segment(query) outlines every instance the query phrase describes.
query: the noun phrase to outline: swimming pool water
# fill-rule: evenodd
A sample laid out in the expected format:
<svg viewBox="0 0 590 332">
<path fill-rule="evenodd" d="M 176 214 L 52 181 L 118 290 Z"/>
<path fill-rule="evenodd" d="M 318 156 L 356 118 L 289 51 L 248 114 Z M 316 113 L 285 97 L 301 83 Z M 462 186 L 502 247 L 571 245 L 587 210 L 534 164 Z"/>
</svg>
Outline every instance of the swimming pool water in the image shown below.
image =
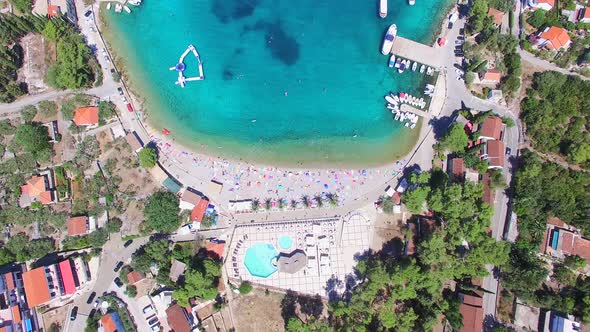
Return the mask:
<svg viewBox="0 0 590 332">
<path fill-rule="evenodd" d="M 279 238 L 279 247 L 283 250 L 287 250 L 291 248 L 292 246 L 293 239 L 289 236 L 284 235 Z"/>
<path fill-rule="evenodd" d="M 273 245 L 268 243 L 256 243 L 246 250 L 246 256 L 245 254 L 244 264 L 251 275 L 262 278 L 266 278 L 277 271 L 277 267 L 271 262 L 278 256 L 278 253 Z"/>
</svg>

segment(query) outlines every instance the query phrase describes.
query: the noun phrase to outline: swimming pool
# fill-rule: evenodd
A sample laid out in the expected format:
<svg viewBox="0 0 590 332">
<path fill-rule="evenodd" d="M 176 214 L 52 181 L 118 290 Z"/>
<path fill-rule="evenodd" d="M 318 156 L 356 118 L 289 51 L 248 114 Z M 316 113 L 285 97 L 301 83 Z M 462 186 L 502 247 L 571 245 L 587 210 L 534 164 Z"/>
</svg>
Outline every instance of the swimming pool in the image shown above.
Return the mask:
<svg viewBox="0 0 590 332">
<path fill-rule="evenodd" d="M 278 253 L 273 245 L 268 243 L 256 243 L 247 249 L 244 261 L 244 264 L 251 275 L 262 278 L 266 278 L 278 270 L 272 261 L 278 256 Z"/>
<path fill-rule="evenodd" d="M 286 235 L 279 237 L 279 247 L 283 250 L 287 250 L 291 248 L 292 246 L 293 241 L 291 237 Z"/>
</svg>

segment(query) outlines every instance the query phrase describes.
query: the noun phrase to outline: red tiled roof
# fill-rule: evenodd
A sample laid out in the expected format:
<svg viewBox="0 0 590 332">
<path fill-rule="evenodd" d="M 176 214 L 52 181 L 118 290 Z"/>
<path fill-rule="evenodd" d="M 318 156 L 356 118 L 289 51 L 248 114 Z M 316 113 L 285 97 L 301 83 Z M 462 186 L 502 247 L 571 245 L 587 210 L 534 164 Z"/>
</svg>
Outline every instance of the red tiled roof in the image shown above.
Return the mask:
<svg viewBox="0 0 590 332">
<path fill-rule="evenodd" d="M 69 218 L 67 223 L 68 235 L 71 236 L 82 235 L 87 233 L 88 232 L 87 227 L 87 217 L 85 216 L 79 216 L 77 217 L 73 217 Z"/>
<path fill-rule="evenodd" d="M 182 195 L 181 200 L 190 203 L 196 206 L 201 199 L 201 196 L 193 191 L 191 188 L 187 188 Z"/>
<path fill-rule="evenodd" d="M 465 304 L 460 304 L 460 312 L 463 317 L 463 326 L 460 330 L 460 332 L 479 332 L 483 331 L 483 318 L 484 314 L 483 312 L 483 308 L 470 306 Z"/>
<path fill-rule="evenodd" d="M 564 230 L 560 230 L 561 244 L 561 249 L 564 253 L 568 254 L 572 254 L 574 251 L 574 234 L 568 231 Z"/>
<path fill-rule="evenodd" d="M 29 196 L 33 197 L 38 196 L 45 192 L 46 192 L 45 178 L 42 176 L 32 176 L 26 183 L 26 192 Z M 25 192 L 24 190 L 23 193 Z"/>
<path fill-rule="evenodd" d="M 589 263 L 590 263 L 590 240 L 583 238 L 579 236 L 575 238 L 574 249 L 574 250 L 573 254 L 579 256 L 584 259 Z"/>
<path fill-rule="evenodd" d="M 70 260 L 66 260 L 59 263 L 59 269 L 61 276 L 63 284 L 65 296 L 73 293 L 76 291 L 76 287 L 74 277 Z"/>
<path fill-rule="evenodd" d="M 481 126 L 480 136 L 497 140 L 500 140 L 503 126 L 502 119 L 499 117 L 494 116 L 490 116 L 485 119 Z"/>
<path fill-rule="evenodd" d="M 18 324 L 22 321 L 20 308 L 17 305 L 11 307 L 13 322 L 13 323 Z"/>
<path fill-rule="evenodd" d="M 60 10 L 59 6 L 55 5 L 52 5 L 48 6 L 48 16 L 51 17 L 55 17 L 59 16 L 60 12 Z"/>
<path fill-rule="evenodd" d="M 493 206 L 495 199 L 495 190 L 491 188 L 491 177 L 489 173 L 487 173 L 483 175 L 483 180 L 482 178 L 484 192 L 483 197 L 483 201 L 487 203 L 488 205 Z"/>
<path fill-rule="evenodd" d="M 489 69 L 484 73 L 483 78 L 484 81 L 499 82 L 500 82 L 501 78 L 502 75 L 500 71 L 495 69 Z"/>
<path fill-rule="evenodd" d="M 117 332 L 117 329 L 115 321 L 112 318 L 111 314 L 107 314 L 101 318 L 101 324 L 104 330 L 104 332 Z"/>
<path fill-rule="evenodd" d="M 14 276 L 13 278 L 12 272 L 7 272 L 9 273 L 5 273 L 4 275 L 6 282 L 6 286 L 9 291 L 13 291 L 11 290 L 15 289 Z"/>
<path fill-rule="evenodd" d="M 556 6 L 555 5 L 555 0 L 538 0 L 537 2 L 540 4 L 548 4 L 552 7 Z"/>
<path fill-rule="evenodd" d="M 504 12 L 494 8 L 489 8 L 488 15 L 489 16 L 493 17 L 494 21 L 495 24 L 498 25 L 498 26 L 502 24 L 502 20 L 503 18 Z"/>
<path fill-rule="evenodd" d="M 491 140 L 486 143 L 487 145 L 487 149 L 488 161 L 490 166 L 499 167 L 504 167 L 504 154 L 505 146 L 503 142 L 495 140 Z"/>
<path fill-rule="evenodd" d="M 98 124 L 99 122 L 98 107 L 93 106 L 91 107 L 83 107 L 76 109 L 73 120 L 77 126 L 86 125 L 91 125 Z"/>
<path fill-rule="evenodd" d="M 24 272 L 22 276 L 28 305 L 31 308 L 36 306 L 47 302 L 51 299 L 48 285 L 47 280 L 45 274 L 44 267 L 40 267 L 29 271 Z"/>
<path fill-rule="evenodd" d="M 556 217 L 552 217 L 548 219 L 547 224 L 553 225 L 554 226 L 563 227 L 565 226 L 565 222 L 560 219 Z"/>
<path fill-rule="evenodd" d="M 400 205 L 401 203 L 401 197 L 400 193 L 396 191 L 396 193 L 395 191 L 392 197 L 392 200 L 395 205 Z"/>
<path fill-rule="evenodd" d="M 453 158 L 451 162 L 451 166 L 452 176 L 455 178 L 463 178 L 465 174 L 466 170 L 463 158 Z"/>
<path fill-rule="evenodd" d="M 175 332 L 188 332 L 191 330 L 191 326 L 185 315 L 184 309 L 177 304 L 175 304 L 166 309 L 166 314 L 169 327 Z"/>
<path fill-rule="evenodd" d="M 590 10 L 588 10 L 588 7 L 585 7 L 581 10 L 583 10 L 583 14 L 581 18 L 584 19 L 589 19 L 590 17 Z"/>
<path fill-rule="evenodd" d="M 206 250 L 209 252 L 213 253 L 218 256 L 216 257 L 214 257 L 219 259 L 223 257 L 224 247 L 225 247 L 225 243 L 215 243 L 208 241 L 207 240 Z"/>
<path fill-rule="evenodd" d="M 467 305 L 478 307 L 482 307 L 483 303 L 483 298 L 478 296 L 463 294 L 463 303 Z"/>
<path fill-rule="evenodd" d="M 571 40 L 566 30 L 562 28 L 553 26 L 546 31 L 540 34 L 540 38 L 548 40 L 549 43 L 546 46 L 551 49 L 558 49 L 566 46 Z"/>
<path fill-rule="evenodd" d="M 132 284 L 134 284 L 142 280 L 143 280 L 143 278 L 142 274 L 136 271 L 132 271 L 127 274 L 127 278 L 129 283 Z"/>
<path fill-rule="evenodd" d="M 201 222 L 203 218 L 205 212 L 209 204 L 209 202 L 206 198 L 202 198 L 198 203 L 193 209 L 191 213 L 191 219 L 192 221 Z"/>
</svg>

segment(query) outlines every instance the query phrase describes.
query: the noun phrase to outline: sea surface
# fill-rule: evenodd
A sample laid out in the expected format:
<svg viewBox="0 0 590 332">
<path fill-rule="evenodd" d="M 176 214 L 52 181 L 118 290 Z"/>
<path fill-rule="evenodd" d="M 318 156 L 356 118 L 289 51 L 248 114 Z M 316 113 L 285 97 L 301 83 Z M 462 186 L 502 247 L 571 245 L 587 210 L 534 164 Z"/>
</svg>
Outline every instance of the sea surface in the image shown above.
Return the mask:
<svg viewBox="0 0 590 332">
<path fill-rule="evenodd" d="M 421 94 L 424 86 L 424 75 L 407 71 L 401 75 L 387 66 L 388 58 L 380 53 L 381 43 L 388 26 L 395 22 L 398 27 L 398 35 L 431 45 L 445 15 L 449 0 L 417 0 L 415 7 L 402 0 L 389 0 L 389 14 L 385 20 L 378 17 L 378 1 L 344 0 L 198 0 L 145 0 L 141 7 L 132 7 L 132 14 L 108 12 L 106 36 L 128 73 L 133 89 L 143 98 L 149 124 L 157 129 L 167 128 L 174 139 L 199 152 L 248 161 L 286 165 L 358 165 L 367 166 L 383 164 L 395 160 L 410 150 L 417 140 L 419 127 L 411 130 L 394 121 L 385 106 L 384 95 L 391 91 Z M 185 89 L 175 84 L 177 73 L 169 70 L 178 60 L 189 44 L 195 45 L 203 61 L 205 81 L 187 82 Z M 198 76 L 197 60 L 191 55 L 187 55 L 185 76 Z"/>
</svg>

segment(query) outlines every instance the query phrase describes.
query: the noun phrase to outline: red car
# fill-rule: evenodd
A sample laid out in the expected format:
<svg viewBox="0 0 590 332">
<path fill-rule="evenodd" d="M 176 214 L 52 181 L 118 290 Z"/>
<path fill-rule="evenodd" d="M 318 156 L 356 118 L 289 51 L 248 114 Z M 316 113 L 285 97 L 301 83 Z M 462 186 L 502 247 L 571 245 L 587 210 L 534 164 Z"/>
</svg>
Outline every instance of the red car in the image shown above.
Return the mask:
<svg viewBox="0 0 590 332">
<path fill-rule="evenodd" d="M 133 112 L 133 108 L 132 108 L 131 104 L 127 103 L 126 106 L 128 110 L 128 111 L 132 113 Z"/>
</svg>

